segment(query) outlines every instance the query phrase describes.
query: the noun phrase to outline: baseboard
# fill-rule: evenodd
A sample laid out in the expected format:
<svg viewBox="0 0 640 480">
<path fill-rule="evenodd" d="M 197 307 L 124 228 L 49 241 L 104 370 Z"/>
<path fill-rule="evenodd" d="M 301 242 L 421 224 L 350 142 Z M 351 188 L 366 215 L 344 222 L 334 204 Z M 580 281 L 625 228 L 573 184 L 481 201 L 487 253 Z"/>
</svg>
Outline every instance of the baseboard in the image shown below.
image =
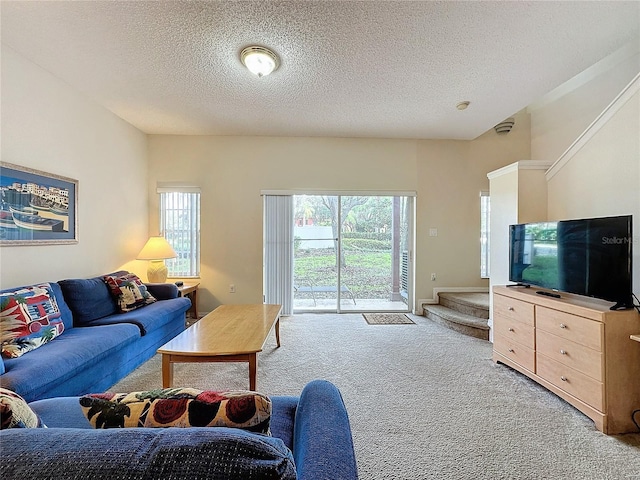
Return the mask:
<svg viewBox="0 0 640 480">
<path fill-rule="evenodd" d="M 414 313 L 421 316 L 424 315 L 424 310 L 422 306 L 424 304 L 433 304 L 438 303 L 432 299 L 418 299 L 417 304 L 417 308 L 416 308 Z"/>
</svg>

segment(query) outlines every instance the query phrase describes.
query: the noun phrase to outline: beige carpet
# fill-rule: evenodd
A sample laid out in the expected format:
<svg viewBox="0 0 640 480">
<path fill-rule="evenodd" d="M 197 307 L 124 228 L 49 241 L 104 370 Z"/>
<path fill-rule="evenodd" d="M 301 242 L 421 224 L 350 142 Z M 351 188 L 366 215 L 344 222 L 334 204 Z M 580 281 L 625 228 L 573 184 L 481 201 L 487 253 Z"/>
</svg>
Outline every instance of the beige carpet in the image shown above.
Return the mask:
<svg viewBox="0 0 640 480">
<path fill-rule="evenodd" d="M 274 335 L 268 339 L 258 364 L 258 389 L 269 394 L 297 395 L 305 383 L 316 378 L 329 379 L 341 389 L 349 412 L 361 480 L 405 480 L 412 479 L 455 480 L 617 480 L 640 479 L 640 434 L 606 436 L 595 430 L 593 422 L 565 402 L 520 374 L 491 360 L 491 344 L 444 328 L 422 317 L 410 315 L 417 324 L 373 328 L 363 321 L 361 314 L 323 315 L 284 317 L 281 322 L 281 348 L 276 348 Z M 175 385 L 214 389 L 248 388 L 248 369 L 246 364 L 213 364 L 178 364 L 175 368 Z M 161 387 L 161 360 L 157 355 L 116 385 L 111 391 L 130 391 Z"/>
<path fill-rule="evenodd" d="M 363 316 L 369 325 L 382 325 L 405 324 L 415 324 L 407 315 L 399 313 L 364 313 Z"/>
</svg>

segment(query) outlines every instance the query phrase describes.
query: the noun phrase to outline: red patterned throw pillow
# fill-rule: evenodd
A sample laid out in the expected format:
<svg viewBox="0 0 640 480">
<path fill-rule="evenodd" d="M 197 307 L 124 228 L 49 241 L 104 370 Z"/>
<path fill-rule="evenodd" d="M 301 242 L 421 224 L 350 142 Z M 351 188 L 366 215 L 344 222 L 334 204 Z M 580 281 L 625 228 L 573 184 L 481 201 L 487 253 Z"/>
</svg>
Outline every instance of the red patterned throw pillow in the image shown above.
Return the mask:
<svg viewBox="0 0 640 480">
<path fill-rule="evenodd" d="M 6 358 L 16 358 L 52 340 L 64 331 L 64 326 L 59 308 L 50 284 L 46 283 L 23 288 L 12 292 L 5 292 L 0 295 L 0 340 L 2 347 L 2 356 Z"/>
<path fill-rule="evenodd" d="M 120 313 L 125 313 L 155 302 L 157 300 L 148 292 L 147 288 L 140 279 L 134 274 L 129 273 L 121 276 L 105 276 L 104 279 L 112 295 L 117 301 Z"/>
<path fill-rule="evenodd" d="M 189 388 L 168 388 L 156 390 L 117 394 L 109 393 L 88 395 L 80 398 L 80 404 L 85 415 L 94 428 L 161 427 L 232 427 L 265 434 L 270 434 L 269 428 L 272 405 L 268 397 L 260 393 L 248 391 L 233 391 L 223 392 L 205 391 Z"/>
</svg>

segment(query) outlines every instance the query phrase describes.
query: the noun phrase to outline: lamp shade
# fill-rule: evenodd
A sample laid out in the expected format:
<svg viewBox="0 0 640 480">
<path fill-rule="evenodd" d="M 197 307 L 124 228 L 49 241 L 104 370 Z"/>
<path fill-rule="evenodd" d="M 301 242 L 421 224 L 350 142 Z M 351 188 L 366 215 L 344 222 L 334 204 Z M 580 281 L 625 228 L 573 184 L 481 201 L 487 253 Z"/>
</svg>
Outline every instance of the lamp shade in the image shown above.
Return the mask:
<svg viewBox="0 0 640 480">
<path fill-rule="evenodd" d="M 172 258 L 176 258 L 177 254 L 163 236 L 151 236 L 136 258 L 139 260 L 156 260 Z"/>
</svg>

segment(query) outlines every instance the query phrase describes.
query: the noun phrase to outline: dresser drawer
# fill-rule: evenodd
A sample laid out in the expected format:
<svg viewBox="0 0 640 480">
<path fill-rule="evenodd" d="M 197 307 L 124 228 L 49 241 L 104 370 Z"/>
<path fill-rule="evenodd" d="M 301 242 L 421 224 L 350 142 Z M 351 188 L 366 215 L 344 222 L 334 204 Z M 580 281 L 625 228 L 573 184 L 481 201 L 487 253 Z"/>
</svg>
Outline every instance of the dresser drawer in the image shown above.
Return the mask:
<svg viewBox="0 0 640 480">
<path fill-rule="evenodd" d="M 539 329 L 536 334 L 536 350 L 537 354 L 542 354 L 556 361 L 587 375 L 595 380 L 603 382 L 603 355 L 602 353 L 572 341 L 549 333 Z"/>
<path fill-rule="evenodd" d="M 493 300 L 493 317 L 500 316 L 510 318 L 529 325 L 534 326 L 534 305 L 523 301 L 500 295 L 494 293 Z"/>
<path fill-rule="evenodd" d="M 538 376 L 600 411 L 604 411 L 604 388 L 603 383 L 599 382 L 588 376 L 563 364 L 549 358 L 539 353 L 536 357 L 536 372 Z"/>
<path fill-rule="evenodd" d="M 493 326 L 494 330 L 494 335 L 497 334 L 505 338 L 519 343 L 531 349 L 535 349 L 535 335 L 533 326 L 516 321 L 508 317 L 494 314 L 494 322 Z"/>
<path fill-rule="evenodd" d="M 603 327 L 602 323 L 544 307 L 535 306 L 536 328 L 583 345 L 598 351 L 603 351 Z"/>
<path fill-rule="evenodd" d="M 494 336 L 494 350 L 530 371 L 535 373 L 535 354 L 533 349 L 524 346 L 519 343 L 495 333 Z"/>
</svg>

